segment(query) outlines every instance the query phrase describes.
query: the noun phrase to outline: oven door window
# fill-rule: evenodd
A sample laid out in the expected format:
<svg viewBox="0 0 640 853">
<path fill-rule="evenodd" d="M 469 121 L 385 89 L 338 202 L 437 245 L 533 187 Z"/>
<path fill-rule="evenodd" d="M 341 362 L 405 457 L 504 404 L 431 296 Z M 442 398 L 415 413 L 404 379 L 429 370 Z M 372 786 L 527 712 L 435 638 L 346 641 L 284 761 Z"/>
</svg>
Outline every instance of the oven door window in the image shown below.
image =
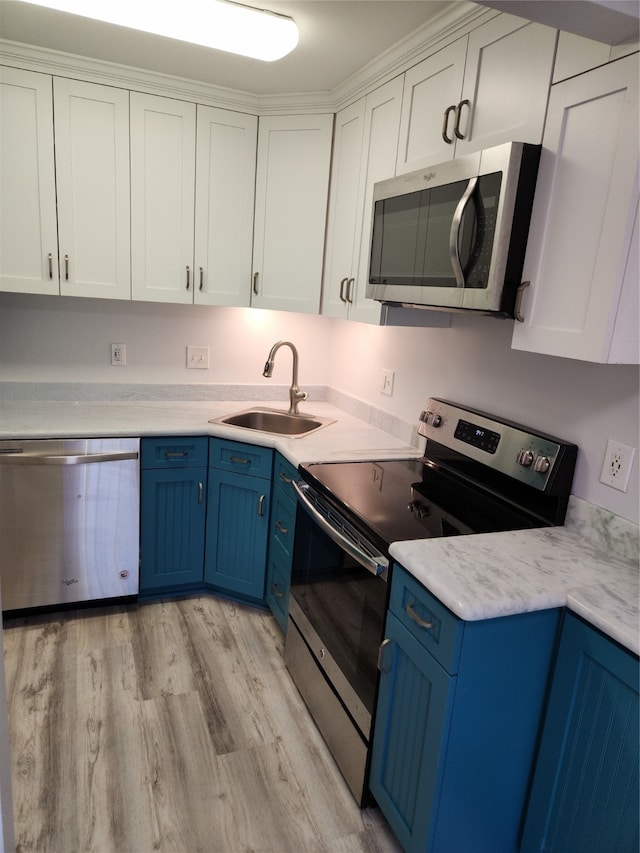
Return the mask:
<svg viewBox="0 0 640 853">
<path fill-rule="evenodd" d="M 377 652 L 383 633 L 388 584 L 362 567 L 330 540 L 299 511 L 293 564 L 291 593 L 321 641 L 322 646 L 332 657 L 368 711 L 373 712 L 377 679 Z M 316 655 L 321 651 L 313 648 Z"/>
</svg>

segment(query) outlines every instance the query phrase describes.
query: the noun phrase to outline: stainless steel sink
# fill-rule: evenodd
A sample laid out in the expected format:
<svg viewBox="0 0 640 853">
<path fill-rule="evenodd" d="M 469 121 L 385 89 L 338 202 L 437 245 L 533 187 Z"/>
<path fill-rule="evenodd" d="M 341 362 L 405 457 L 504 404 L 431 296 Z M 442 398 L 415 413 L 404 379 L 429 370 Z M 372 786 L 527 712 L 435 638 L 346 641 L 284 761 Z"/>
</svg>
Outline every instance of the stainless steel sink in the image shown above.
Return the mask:
<svg viewBox="0 0 640 853">
<path fill-rule="evenodd" d="M 257 407 L 218 418 L 212 419 L 208 422 L 275 434 L 285 435 L 294 438 L 301 438 L 326 426 L 336 421 L 307 414 L 293 414 L 288 412 L 266 408 Z"/>
</svg>

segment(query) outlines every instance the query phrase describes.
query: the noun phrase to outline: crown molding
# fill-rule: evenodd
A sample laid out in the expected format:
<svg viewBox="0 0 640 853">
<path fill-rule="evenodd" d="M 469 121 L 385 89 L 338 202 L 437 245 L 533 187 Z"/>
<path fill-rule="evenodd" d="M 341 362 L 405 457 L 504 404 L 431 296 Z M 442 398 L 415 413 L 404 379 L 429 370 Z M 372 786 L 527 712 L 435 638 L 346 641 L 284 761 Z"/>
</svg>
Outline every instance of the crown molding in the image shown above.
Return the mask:
<svg viewBox="0 0 640 853">
<path fill-rule="evenodd" d="M 341 109 L 414 66 L 427 57 L 467 34 L 472 30 L 497 16 L 496 11 L 465 0 L 461 0 L 454 7 L 447 10 L 376 58 L 338 86 L 332 94 L 337 109 Z"/>
<path fill-rule="evenodd" d="M 0 64 L 65 77 L 79 78 L 91 82 L 184 100 L 256 115 L 303 113 L 333 113 L 403 72 L 427 56 L 500 13 L 463 0 L 428 24 L 401 41 L 331 91 L 306 93 L 286 93 L 274 95 L 259 95 L 100 60 L 31 45 L 0 39 Z"/>
<path fill-rule="evenodd" d="M 66 77 L 80 78 L 87 81 L 126 89 L 176 98 L 253 114 L 258 114 L 258 97 L 250 93 L 214 86 L 196 81 L 172 76 L 44 48 L 0 39 L 0 64 Z"/>
</svg>

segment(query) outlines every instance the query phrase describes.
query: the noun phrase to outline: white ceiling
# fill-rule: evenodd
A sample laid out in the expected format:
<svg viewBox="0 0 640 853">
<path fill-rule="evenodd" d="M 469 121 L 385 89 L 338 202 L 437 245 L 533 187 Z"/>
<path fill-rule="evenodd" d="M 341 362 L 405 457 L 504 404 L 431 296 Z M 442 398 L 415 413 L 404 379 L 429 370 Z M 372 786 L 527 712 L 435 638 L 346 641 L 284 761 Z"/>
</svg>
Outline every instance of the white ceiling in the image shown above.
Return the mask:
<svg viewBox="0 0 640 853">
<path fill-rule="evenodd" d="M 270 64 L 123 28 L 13 0 L 0 0 L 0 36 L 5 39 L 135 67 L 260 95 L 319 92 L 329 92 L 392 46 L 461 0 L 261 0 L 245 0 L 246 4 L 264 7 L 291 16 L 297 22 L 300 32 L 299 46 L 288 56 Z"/>
<path fill-rule="evenodd" d="M 293 17 L 301 31 L 299 45 L 290 55 L 271 64 L 123 28 L 13 0 L 0 0 L 0 38 L 209 84 L 259 96 L 311 93 L 331 93 L 354 74 L 420 28 L 444 16 L 454 8 L 485 6 L 510 12 L 610 44 L 638 39 L 639 0 L 485 0 L 480 4 L 457 0 L 241 0 L 247 5 L 267 8 Z M 167 0 L 149 0 L 150 11 L 154 2 L 171 2 Z"/>
</svg>

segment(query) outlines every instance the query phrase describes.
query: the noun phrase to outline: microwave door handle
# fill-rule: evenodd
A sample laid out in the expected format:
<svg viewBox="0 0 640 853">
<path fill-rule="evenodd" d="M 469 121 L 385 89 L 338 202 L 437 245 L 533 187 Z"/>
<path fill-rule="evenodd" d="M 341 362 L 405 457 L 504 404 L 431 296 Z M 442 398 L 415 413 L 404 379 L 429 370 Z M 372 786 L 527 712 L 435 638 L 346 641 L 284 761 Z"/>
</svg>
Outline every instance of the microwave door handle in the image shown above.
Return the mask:
<svg viewBox="0 0 640 853">
<path fill-rule="evenodd" d="M 457 205 L 453 218 L 450 233 L 450 241 L 449 245 L 450 253 L 450 259 L 458 288 L 465 288 L 464 272 L 460 260 L 459 242 L 461 225 L 465 211 L 477 184 L 477 177 L 473 177 L 469 181 L 465 190 Z"/>
<path fill-rule="evenodd" d="M 292 485 L 301 506 L 324 533 L 362 566 L 375 575 L 383 574 L 389 567 L 389 561 L 381 554 L 374 558 L 363 551 L 340 531 L 333 527 L 329 522 L 310 502 L 305 494 L 309 487 L 303 482 L 293 480 Z"/>
</svg>

